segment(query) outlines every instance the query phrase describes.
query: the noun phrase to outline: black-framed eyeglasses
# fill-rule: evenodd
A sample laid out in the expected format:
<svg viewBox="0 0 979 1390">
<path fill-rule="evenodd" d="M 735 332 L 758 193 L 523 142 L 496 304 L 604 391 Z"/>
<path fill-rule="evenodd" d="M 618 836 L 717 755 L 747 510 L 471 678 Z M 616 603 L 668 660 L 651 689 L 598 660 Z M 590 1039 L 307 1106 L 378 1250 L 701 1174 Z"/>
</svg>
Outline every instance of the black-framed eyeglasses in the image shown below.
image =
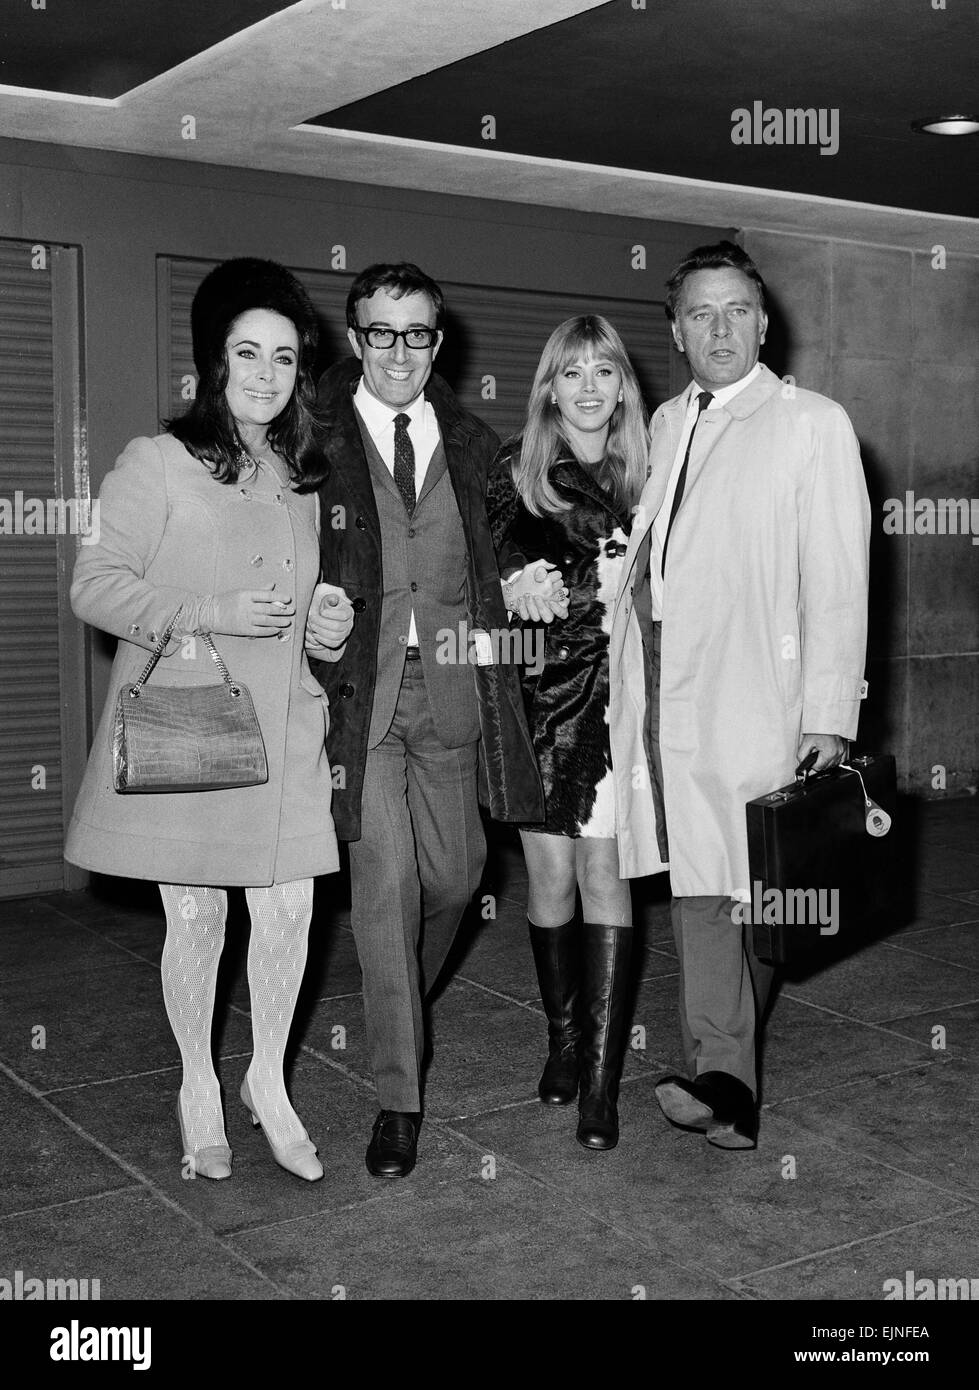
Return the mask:
<svg viewBox="0 0 979 1390">
<path fill-rule="evenodd" d="M 363 328 L 357 325 L 354 330 L 363 337 L 373 349 L 387 349 L 393 347 L 398 338 L 403 338 L 406 348 L 419 350 L 434 347 L 438 339 L 438 330 L 426 327 L 415 327 L 398 331 L 387 328 Z"/>
</svg>

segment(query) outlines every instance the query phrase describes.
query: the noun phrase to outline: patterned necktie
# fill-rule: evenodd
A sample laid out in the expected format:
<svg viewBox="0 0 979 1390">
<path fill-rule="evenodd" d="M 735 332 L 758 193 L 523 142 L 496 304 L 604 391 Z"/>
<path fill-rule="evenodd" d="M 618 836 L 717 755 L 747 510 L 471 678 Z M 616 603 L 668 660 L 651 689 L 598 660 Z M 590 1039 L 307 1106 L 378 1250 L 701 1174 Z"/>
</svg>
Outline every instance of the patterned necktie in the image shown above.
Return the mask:
<svg viewBox="0 0 979 1390">
<path fill-rule="evenodd" d="M 706 391 L 702 391 L 697 395 L 698 411 L 688 441 L 674 495 L 666 535 L 664 539 L 662 554 L 661 575 L 665 576 L 665 563 L 670 532 L 681 503 L 684 491 L 692 442 L 699 420 L 713 398 L 713 393 Z"/>
<path fill-rule="evenodd" d="M 413 446 L 407 428 L 411 417 L 404 413 L 400 413 L 394 417 L 395 432 L 394 443 L 394 479 L 409 515 L 413 512 L 416 503 L 415 484 L 415 459 Z"/>
</svg>

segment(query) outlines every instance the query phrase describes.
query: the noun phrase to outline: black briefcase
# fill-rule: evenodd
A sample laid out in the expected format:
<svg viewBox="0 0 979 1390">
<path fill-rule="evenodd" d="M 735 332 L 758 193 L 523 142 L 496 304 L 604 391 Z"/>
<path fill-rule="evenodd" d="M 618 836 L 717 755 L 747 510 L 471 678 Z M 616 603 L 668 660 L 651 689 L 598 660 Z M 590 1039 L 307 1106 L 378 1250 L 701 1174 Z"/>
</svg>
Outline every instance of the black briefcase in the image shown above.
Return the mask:
<svg viewBox="0 0 979 1390">
<path fill-rule="evenodd" d="M 790 965 L 804 960 L 821 947 L 849 945 L 874 934 L 897 909 L 897 835 L 892 823 L 897 807 L 895 759 L 889 755 L 869 755 L 850 759 L 845 767 L 811 777 L 802 763 L 794 783 L 747 803 L 746 811 L 752 903 L 744 905 L 742 921 L 751 923 L 755 955 L 771 964 Z"/>
</svg>

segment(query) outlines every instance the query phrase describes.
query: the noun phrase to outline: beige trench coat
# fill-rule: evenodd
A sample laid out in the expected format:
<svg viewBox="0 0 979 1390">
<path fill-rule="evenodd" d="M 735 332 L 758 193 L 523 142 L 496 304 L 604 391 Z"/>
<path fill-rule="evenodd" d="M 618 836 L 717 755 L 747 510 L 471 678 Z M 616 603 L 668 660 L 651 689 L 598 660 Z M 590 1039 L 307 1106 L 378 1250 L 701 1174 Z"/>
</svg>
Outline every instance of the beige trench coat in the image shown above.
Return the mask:
<svg viewBox="0 0 979 1390">
<path fill-rule="evenodd" d="M 223 486 L 170 435 L 132 440 L 102 485 L 98 544 L 80 547 L 70 596 L 77 617 L 119 638 L 107 699 L 67 837 L 65 853 L 70 863 L 108 874 L 193 885 L 260 886 L 337 871 L 338 855 L 331 813 L 332 779 L 324 744 L 328 716 L 324 691 L 311 674 L 302 644 L 305 619 L 320 567 L 315 498 L 281 487 L 264 471 Z M 296 597 L 296 615 L 288 640 L 215 635 L 215 643 L 233 677 L 250 689 L 265 743 L 270 779 L 262 786 L 193 793 L 120 795 L 112 786 L 111 740 L 114 706 L 119 689 L 134 682 L 178 606 L 184 604 L 181 627 L 208 596 L 232 589 L 258 589 L 274 581 L 279 595 Z M 151 685 L 214 683 L 221 678 L 204 644 L 173 641 L 150 677 Z"/>
<path fill-rule="evenodd" d="M 693 442 L 684 497 L 671 534 L 663 606 L 660 708 L 664 795 L 672 888 L 675 895 L 744 895 L 749 887 L 744 803 L 792 780 L 802 732 L 856 736 L 865 655 L 870 511 L 856 437 L 844 409 L 821 395 L 787 386 L 762 366 L 761 375 L 726 405 L 703 414 Z M 639 776 L 644 713 L 641 640 L 633 603 L 637 551 L 661 506 L 683 427 L 685 395 L 660 406 L 651 423 L 650 470 L 631 535 L 612 624 L 610 718 L 619 830 L 620 873 L 638 877 L 664 868 L 656 848 L 655 813 L 648 777 Z"/>
</svg>

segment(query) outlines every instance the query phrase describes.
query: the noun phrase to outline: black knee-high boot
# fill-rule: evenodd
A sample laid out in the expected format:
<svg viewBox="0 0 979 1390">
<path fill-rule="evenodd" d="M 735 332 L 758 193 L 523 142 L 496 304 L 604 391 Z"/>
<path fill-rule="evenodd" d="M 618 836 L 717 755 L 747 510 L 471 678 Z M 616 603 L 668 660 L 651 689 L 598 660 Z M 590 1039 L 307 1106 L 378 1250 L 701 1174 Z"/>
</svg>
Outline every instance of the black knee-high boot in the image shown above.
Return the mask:
<svg viewBox="0 0 979 1390">
<path fill-rule="evenodd" d="M 580 977 L 580 929 L 576 916 L 571 921 L 554 928 L 541 928 L 528 919 L 530 937 L 544 1011 L 548 1021 L 549 1053 L 538 1087 L 539 1100 L 548 1105 L 564 1105 L 573 1100 L 578 1090 L 579 1064 L 577 1051 L 580 1035 L 576 1014 Z"/>
<path fill-rule="evenodd" d="M 582 1037 L 579 1051 L 581 1066 L 577 1139 L 584 1147 L 601 1150 L 614 1148 L 618 1140 L 617 1098 L 626 1037 L 629 974 L 633 937 L 633 927 L 590 923 L 584 923 L 582 934 L 583 969 L 579 1011 L 582 1028 Z"/>
</svg>

